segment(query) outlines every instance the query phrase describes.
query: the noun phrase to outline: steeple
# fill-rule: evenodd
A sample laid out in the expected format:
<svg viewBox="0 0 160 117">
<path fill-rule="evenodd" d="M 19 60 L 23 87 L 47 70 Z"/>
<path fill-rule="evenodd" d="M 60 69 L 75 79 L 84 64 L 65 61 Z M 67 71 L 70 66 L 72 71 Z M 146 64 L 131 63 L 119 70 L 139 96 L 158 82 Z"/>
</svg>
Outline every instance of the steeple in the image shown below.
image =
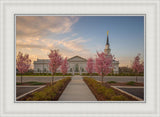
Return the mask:
<svg viewBox="0 0 160 117">
<path fill-rule="evenodd" d="M 109 41 L 108 32 L 110 31 L 107 31 L 107 41 L 105 47 L 104 52 L 106 55 L 110 55 L 111 49 L 110 48 Z"/>
<path fill-rule="evenodd" d="M 109 45 L 109 39 L 108 35 L 109 31 L 107 31 L 107 40 L 106 45 Z"/>
</svg>

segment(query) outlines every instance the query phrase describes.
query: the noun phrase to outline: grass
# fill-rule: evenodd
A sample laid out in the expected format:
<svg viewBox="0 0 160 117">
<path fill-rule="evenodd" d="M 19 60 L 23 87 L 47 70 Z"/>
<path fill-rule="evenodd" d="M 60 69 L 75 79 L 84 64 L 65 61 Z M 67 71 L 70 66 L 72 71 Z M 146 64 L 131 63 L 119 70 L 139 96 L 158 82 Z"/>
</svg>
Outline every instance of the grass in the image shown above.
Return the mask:
<svg viewBox="0 0 160 117">
<path fill-rule="evenodd" d="M 27 84 L 36 85 L 43 85 L 47 83 L 33 81 L 29 81 L 31 82 L 26 82 Z"/>
<path fill-rule="evenodd" d="M 21 83 L 17 82 L 16 81 L 16 85 L 21 85 Z"/>
<path fill-rule="evenodd" d="M 109 84 L 114 83 L 118 83 L 115 81 L 108 81 Z"/>
<path fill-rule="evenodd" d="M 131 81 L 129 82 L 127 82 L 126 85 L 136 86 L 135 85 L 136 82 L 132 81 Z"/>
<path fill-rule="evenodd" d="M 23 84 L 32 85 L 43 85 L 47 83 L 33 81 L 29 81 L 31 82 L 27 82 L 21 83 Z M 21 85 L 21 84 L 20 82 L 16 82 L 16 85 Z"/>
</svg>

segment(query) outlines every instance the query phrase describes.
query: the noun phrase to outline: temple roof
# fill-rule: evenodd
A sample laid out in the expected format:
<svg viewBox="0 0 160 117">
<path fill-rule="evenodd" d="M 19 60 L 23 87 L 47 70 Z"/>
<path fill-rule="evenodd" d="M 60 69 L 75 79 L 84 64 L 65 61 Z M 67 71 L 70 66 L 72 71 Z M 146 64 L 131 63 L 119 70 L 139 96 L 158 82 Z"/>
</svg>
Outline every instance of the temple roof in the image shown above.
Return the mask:
<svg viewBox="0 0 160 117">
<path fill-rule="evenodd" d="M 88 60 L 79 56 L 75 56 L 70 58 L 69 57 L 68 61 L 76 61 L 77 60 L 86 61 Z"/>
</svg>

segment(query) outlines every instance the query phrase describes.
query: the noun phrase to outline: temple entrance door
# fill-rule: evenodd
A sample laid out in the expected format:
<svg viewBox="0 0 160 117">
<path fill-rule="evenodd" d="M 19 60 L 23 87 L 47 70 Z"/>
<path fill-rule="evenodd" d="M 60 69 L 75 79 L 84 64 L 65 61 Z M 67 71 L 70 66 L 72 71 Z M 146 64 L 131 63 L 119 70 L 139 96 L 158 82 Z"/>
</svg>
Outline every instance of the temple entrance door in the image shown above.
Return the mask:
<svg viewBox="0 0 160 117">
<path fill-rule="evenodd" d="M 77 64 L 75 64 L 75 74 L 77 75 L 81 74 L 80 73 L 79 65 Z"/>
<path fill-rule="evenodd" d="M 75 72 L 79 72 L 79 65 L 77 63 L 75 66 Z"/>
</svg>

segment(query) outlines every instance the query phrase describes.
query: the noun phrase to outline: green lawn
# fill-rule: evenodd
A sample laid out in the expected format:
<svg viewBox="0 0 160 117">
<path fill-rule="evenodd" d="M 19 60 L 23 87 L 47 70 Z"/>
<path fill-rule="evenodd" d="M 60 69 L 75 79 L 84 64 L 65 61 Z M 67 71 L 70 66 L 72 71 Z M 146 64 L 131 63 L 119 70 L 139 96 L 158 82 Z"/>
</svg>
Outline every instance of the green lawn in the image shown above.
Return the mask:
<svg viewBox="0 0 160 117">
<path fill-rule="evenodd" d="M 47 83 L 33 81 L 29 81 L 31 82 L 26 82 L 22 83 L 23 84 L 32 85 L 43 85 Z M 17 82 L 16 85 L 20 85 L 22 84 L 21 83 Z"/>
</svg>

